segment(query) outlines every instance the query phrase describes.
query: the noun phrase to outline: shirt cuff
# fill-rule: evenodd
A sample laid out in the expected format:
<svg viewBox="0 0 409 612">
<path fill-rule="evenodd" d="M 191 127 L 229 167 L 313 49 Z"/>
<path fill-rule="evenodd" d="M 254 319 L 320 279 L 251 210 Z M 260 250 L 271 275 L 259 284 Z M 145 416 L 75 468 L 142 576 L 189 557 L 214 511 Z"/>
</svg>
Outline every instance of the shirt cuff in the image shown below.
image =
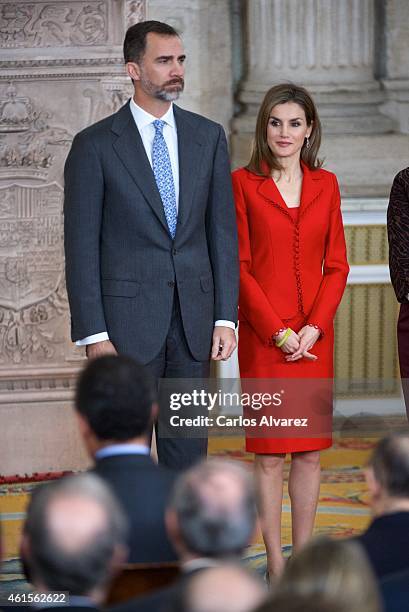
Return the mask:
<svg viewBox="0 0 409 612">
<path fill-rule="evenodd" d="M 236 326 L 234 322 L 226 320 L 216 320 L 214 324 L 215 328 L 217 326 L 224 326 L 232 329 L 235 330 Z"/>
<path fill-rule="evenodd" d="M 83 346 L 96 343 L 99 342 L 109 340 L 109 337 L 107 332 L 102 332 L 100 333 L 94 334 L 86 337 L 83 339 L 76 341 L 75 345 L 79 346 Z"/>
</svg>

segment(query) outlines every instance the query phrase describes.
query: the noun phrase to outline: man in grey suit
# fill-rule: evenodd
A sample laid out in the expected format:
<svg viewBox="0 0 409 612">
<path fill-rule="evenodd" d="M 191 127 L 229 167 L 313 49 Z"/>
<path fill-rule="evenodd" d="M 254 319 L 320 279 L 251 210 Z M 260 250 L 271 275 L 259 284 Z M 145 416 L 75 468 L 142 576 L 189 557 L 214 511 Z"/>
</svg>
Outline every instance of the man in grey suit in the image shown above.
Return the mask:
<svg viewBox="0 0 409 612">
<path fill-rule="evenodd" d="M 65 167 L 65 235 L 67 287 L 71 311 L 73 341 L 85 345 L 89 358 L 116 352 L 128 354 L 147 366 L 156 378 L 206 378 L 209 374 L 209 356 L 214 360 L 228 360 L 236 345 L 234 330 L 237 318 L 238 278 L 237 236 L 226 141 L 222 126 L 172 104 L 184 88 L 184 53 L 181 40 L 172 26 L 156 21 L 146 21 L 128 28 L 124 43 L 124 53 L 127 71 L 134 84 L 134 97 L 115 114 L 85 129 L 75 136 Z M 207 452 L 207 439 L 157 439 L 159 461 L 173 468 L 185 468 Z"/>
</svg>

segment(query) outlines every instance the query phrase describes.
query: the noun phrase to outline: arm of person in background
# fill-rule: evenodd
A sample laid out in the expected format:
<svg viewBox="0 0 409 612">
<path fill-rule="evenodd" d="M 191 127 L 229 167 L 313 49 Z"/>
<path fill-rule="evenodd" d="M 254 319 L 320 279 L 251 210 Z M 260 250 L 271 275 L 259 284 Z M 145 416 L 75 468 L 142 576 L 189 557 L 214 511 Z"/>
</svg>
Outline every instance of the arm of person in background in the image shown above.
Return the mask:
<svg viewBox="0 0 409 612">
<path fill-rule="evenodd" d="M 409 286 L 409 167 L 398 173 L 394 179 L 391 190 L 387 214 L 387 224 L 389 247 L 389 263 L 391 280 L 398 301 L 403 302 L 408 300 Z"/>
</svg>

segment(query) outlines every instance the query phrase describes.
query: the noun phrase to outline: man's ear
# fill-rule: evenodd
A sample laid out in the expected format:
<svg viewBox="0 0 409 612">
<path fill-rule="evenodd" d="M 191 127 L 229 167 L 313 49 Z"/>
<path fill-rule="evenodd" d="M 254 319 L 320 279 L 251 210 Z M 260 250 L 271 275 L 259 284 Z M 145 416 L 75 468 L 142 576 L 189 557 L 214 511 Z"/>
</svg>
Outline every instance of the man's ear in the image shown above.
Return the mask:
<svg viewBox="0 0 409 612">
<path fill-rule="evenodd" d="M 177 552 L 184 548 L 183 539 L 180 532 L 179 524 L 176 513 L 173 509 L 167 509 L 165 513 L 165 522 L 166 530 L 168 534 L 169 538 Z"/>
<path fill-rule="evenodd" d="M 84 440 L 87 440 L 92 432 L 89 424 L 87 420 L 83 415 L 78 412 L 75 412 L 76 416 L 79 430 L 81 435 Z"/>
<path fill-rule="evenodd" d="M 372 466 L 365 467 L 364 473 L 367 486 L 371 499 L 375 500 L 378 499 L 381 493 L 381 486 L 376 478 Z"/>
<path fill-rule="evenodd" d="M 29 539 L 27 534 L 24 530 L 21 536 L 19 548 L 20 558 L 25 560 L 29 557 L 30 549 L 30 544 Z"/>
<path fill-rule="evenodd" d="M 23 528 L 23 532 L 20 540 L 19 547 L 19 555 L 21 563 L 23 568 L 23 572 L 28 582 L 33 583 L 33 577 L 30 570 L 30 553 L 31 549 L 30 540 L 28 535 Z"/>
<path fill-rule="evenodd" d="M 86 449 L 89 456 L 93 458 L 98 447 L 97 438 L 92 430 L 90 425 L 87 420 L 83 415 L 76 411 L 76 415 L 78 426 L 83 443 Z"/>
<path fill-rule="evenodd" d="M 128 547 L 122 544 L 117 544 L 114 549 L 114 551 L 109 565 L 110 567 L 110 574 L 111 578 L 116 577 L 122 570 L 123 565 L 125 564 L 127 560 L 129 555 L 129 551 Z"/>
<path fill-rule="evenodd" d="M 126 65 L 126 70 L 129 77 L 134 81 L 139 81 L 140 79 L 140 65 L 133 62 L 127 62 Z"/>
<path fill-rule="evenodd" d="M 158 403 L 154 402 L 152 405 L 151 412 L 151 421 L 155 423 L 158 417 L 159 409 Z"/>
</svg>

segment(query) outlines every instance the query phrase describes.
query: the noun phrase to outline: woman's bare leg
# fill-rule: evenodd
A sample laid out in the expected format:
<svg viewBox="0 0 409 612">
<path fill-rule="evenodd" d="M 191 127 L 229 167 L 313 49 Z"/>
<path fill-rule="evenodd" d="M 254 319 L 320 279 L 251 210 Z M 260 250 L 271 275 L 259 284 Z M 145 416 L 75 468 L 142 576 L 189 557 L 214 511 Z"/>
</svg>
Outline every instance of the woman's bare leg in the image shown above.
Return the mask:
<svg viewBox="0 0 409 612">
<path fill-rule="evenodd" d="M 284 562 L 281 545 L 281 520 L 283 488 L 283 470 L 285 454 L 255 455 L 255 474 L 258 488 L 259 510 L 261 526 L 263 536 L 266 548 L 267 558 L 267 568 L 271 577 L 280 575 L 284 566 Z"/>
<path fill-rule="evenodd" d="M 289 477 L 288 488 L 291 501 L 292 527 L 292 543 L 294 552 L 298 551 L 311 537 L 313 530 L 319 494 L 320 484 L 320 451 L 309 451 L 293 453 Z"/>
</svg>

